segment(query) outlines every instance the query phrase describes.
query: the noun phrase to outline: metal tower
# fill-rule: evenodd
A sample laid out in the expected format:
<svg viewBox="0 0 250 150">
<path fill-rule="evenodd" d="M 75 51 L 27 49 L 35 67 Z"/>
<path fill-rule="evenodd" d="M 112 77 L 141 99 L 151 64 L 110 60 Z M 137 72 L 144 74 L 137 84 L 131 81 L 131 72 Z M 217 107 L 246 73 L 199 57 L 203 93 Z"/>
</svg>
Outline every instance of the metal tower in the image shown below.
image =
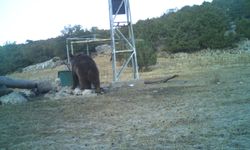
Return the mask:
<svg viewBox="0 0 250 150">
<path fill-rule="evenodd" d="M 112 59 L 113 77 L 113 81 L 115 82 L 119 80 L 122 74 L 127 67 L 128 69 L 128 65 L 132 66 L 133 79 L 137 80 L 139 77 L 137 60 L 135 42 L 131 18 L 131 13 L 130 9 L 129 0 L 109 0 L 109 7 L 110 29 L 111 39 L 112 55 Z M 118 57 L 123 58 L 124 62 L 121 67 L 117 67 L 117 61 Z"/>
</svg>

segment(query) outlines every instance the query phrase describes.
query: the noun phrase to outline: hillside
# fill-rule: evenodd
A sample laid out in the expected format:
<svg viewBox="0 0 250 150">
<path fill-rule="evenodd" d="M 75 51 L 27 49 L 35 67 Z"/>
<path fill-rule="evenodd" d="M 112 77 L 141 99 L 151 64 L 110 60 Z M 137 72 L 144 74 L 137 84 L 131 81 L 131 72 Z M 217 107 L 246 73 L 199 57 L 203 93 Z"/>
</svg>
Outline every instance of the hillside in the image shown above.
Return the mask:
<svg viewBox="0 0 250 150">
<path fill-rule="evenodd" d="M 135 38 L 144 40 L 147 47 L 150 51 L 150 56 L 155 55 L 155 53 L 161 51 L 169 53 L 184 52 L 193 52 L 200 51 L 204 49 L 222 49 L 235 47 L 238 42 L 246 39 L 250 39 L 250 5 L 249 0 L 214 0 L 210 3 L 206 2 L 199 6 L 195 5 L 191 7 L 189 6 L 184 7 L 176 12 L 169 13 L 166 9 L 166 13 L 161 16 L 155 18 L 137 21 L 134 25 Z M 105 30 L 94 27 L 90 30 L 86 30 L 83 25 L 67 25 L 62 31 L 62 35 L 55 38 L 50 38 L 46 40 L 41 40 L 37 41 L 27 40 L 25 44 L 7 43 L 3 46 L 0 46 L 0 75 L 4 75 L 30 65 L 35 64 L 57 57 L 64 59 L 66 58 L 66 38 L 73 37 L 93 37 L 93 35 L 97 35 L 101 38 L 110 38 L 109 30 Z M 77 45 L 76 48 L 79 51 L 83 51 L 86 47 L 86 45 Z M 144 54 L 140 52 L 140 48 L 138 48 L 138 58 L 142 58 Z M 97 45 L 93 44 L 89 48 L 92 53 Z M 125 29 L 121 26 L 120 29 L 122 33 Z M 139 61 L 139 66 L 145 62 Z"/>
<path fill-rule="evenodd" d="M 250 103 L 250 90 L 249 86 L 250 82 L 249 70 L 250 66 L 250 52 L 243 49 L 249 49 L 249 46 L 241 48 L 228 50 L 227 51 L 215 50 L 208 50 L 190 54 L 186 53 L 170 54 L 160 54 L 156 65 L 151 67 L 151 71 L 142 73 L 140 75 L 142 79 L 161 77 L 176 74 L 180 76 L 166 83 L 146 85 L 141 84 L 133 86 L 127 86 L 117 87 L 102 95 L 86 98 L 80 96 L 72 97 L 66 97 L 56 100 L 52 98 L 47 98 L 41 97 L 24 105 L 19 105 L 1 106 L 0 119 L 5 121 L 0 121 L 0 147 L 4 149 L 123 149 L 233 149 L 250 149 L 250 135 L 250 115 L 249 111 Z M 54 80 L 58 70 L 64 69 L 62 65 L 59 67 L 42 71 L 24 74 L 18 73 L 10 75 L 13 77 L 20 77 L 34 79 L 46 76 Z M 102 81 L 104 83 L 106 74 L 109 70 L 104 68 L 109 66 L 109 60 L 103 68 L 105 57 L 96 57 L 96 61 L 102 71 Z"/>
</svg>

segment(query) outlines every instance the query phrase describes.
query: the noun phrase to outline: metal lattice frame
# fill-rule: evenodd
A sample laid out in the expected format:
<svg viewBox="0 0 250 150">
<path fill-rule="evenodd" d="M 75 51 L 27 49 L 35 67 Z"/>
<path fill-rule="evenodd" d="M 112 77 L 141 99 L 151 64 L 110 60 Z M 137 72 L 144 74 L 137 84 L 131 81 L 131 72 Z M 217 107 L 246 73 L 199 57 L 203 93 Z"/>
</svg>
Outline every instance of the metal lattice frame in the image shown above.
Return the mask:
<svg viewBox="0 0 250 150">
<path fill-rule="evenodd" d="M 124 71 L 128 66 L 129 63 L 131 63 L 133 70 L 132 69 L 133 74 L 133 78 L 136 80 L 139 79 L 138 67 L 137 60 L 135 42 L 131 18 L 131 13 L 130 9 L 129 0 L 109 0 L 109 8 L 110 28 L 111 39 L 112 53 L 112 60 L 113 76 L 113 80 L 114 82 L 119 81 L 121 76 Z M 118 53 L 123 53 L 127 55 L 129 57 L 125 58 L 125 62 L 120 69 L 116 66 L 117 56 Z M 115 46 L 120 42 L 123 42 L 125 45 L 125 49 L 119 49 Z M 123 29 L 127 27 L 126 31 L 129 33 L 122 33 L 121 30 L 121 24 Z M 112 12 L 115 10 L 117 12 Z M 112 3 L 116 2 L 116 4 Z M 125 9 L 125 11 L 123 10 L 121 9 Z"/>
<path fill-rule="evenodd" d="M 95 34 L 93 38 L 67 38 L 66 41 L 67 56 L 68 64 L 70 64 L 70 59 L 69 55 L 72 54 L 73 56 L 74 52 L 74 44 L 79 44 L 81 43 L 86 44 L 86 51 L 87 55 L 90 55 L 89 50 L 89 44 L 94 43 L 99 43 L 108 42 L 111 40 L 109 39 L 105 39 L 97 38 L 96 39 Z"/>
</svg>

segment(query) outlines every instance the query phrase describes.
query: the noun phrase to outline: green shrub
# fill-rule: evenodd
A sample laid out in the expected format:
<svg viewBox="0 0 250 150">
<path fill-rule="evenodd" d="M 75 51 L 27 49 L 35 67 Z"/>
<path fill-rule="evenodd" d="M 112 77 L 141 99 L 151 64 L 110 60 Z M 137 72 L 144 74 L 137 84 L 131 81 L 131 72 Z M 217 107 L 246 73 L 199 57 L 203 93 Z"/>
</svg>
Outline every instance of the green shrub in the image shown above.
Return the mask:
<svg viewBox="0 0 250 150">
<path fill-rule="evenodd" d="M 181 10 L 175 14 L 169 16 L 166 21 L 168 31 L 169 35 L 165 41 L 165 45 L 168 51 L 175 52 L 190 52 L 208 48 L 214 49 L 219 48 L 230 47 L 232 43 L 230 42 L 235 38 L 231 36 L 226 38 L 224 35 L 227 30 L 228 23 L 228 19 L 226 15 L 223 11 L 212 6 L 212 5 L 208 3 L 201 6 L 185 7 Z"/>
<path fill-rule="evenodd" d="M 238 20 L 236 31 L 239 35 L 240 34 L 241 37 L 244 37 L 250 39 L 250 19 L 243 19 L 239 21 Z"/>
<path fill-rule="evenodd" d="M 154 51 L 152 46 L 149 42 L 143 41 L 139 41 L 136 43 L 137 53 L 137 59 L 140 72 L 141 71 L 147 71 L 149 70 L 149 66 L 151 65 L 155 65 L 157 61 L 157 57 L 155 49 Z"/>
</svg>

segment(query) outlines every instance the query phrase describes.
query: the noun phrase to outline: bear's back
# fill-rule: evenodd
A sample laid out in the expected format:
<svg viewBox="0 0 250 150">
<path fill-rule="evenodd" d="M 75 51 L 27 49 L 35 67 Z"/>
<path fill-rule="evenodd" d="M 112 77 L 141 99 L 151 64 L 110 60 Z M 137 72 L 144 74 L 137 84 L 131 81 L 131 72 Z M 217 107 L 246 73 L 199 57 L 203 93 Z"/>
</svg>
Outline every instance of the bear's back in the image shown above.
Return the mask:
<svg viewBox="0 0 250 150">
<path fill-rule="evenodd" d="M 84 54 L 80 54 L 73 56 L 71 59 L 71 64 L 73 68 L 80 68 L 78 69 L 90 70 L 88 69 L 94 70 L 98 72 L 98 70 L 96 64 L 92 58 Z"/>
</svg>

